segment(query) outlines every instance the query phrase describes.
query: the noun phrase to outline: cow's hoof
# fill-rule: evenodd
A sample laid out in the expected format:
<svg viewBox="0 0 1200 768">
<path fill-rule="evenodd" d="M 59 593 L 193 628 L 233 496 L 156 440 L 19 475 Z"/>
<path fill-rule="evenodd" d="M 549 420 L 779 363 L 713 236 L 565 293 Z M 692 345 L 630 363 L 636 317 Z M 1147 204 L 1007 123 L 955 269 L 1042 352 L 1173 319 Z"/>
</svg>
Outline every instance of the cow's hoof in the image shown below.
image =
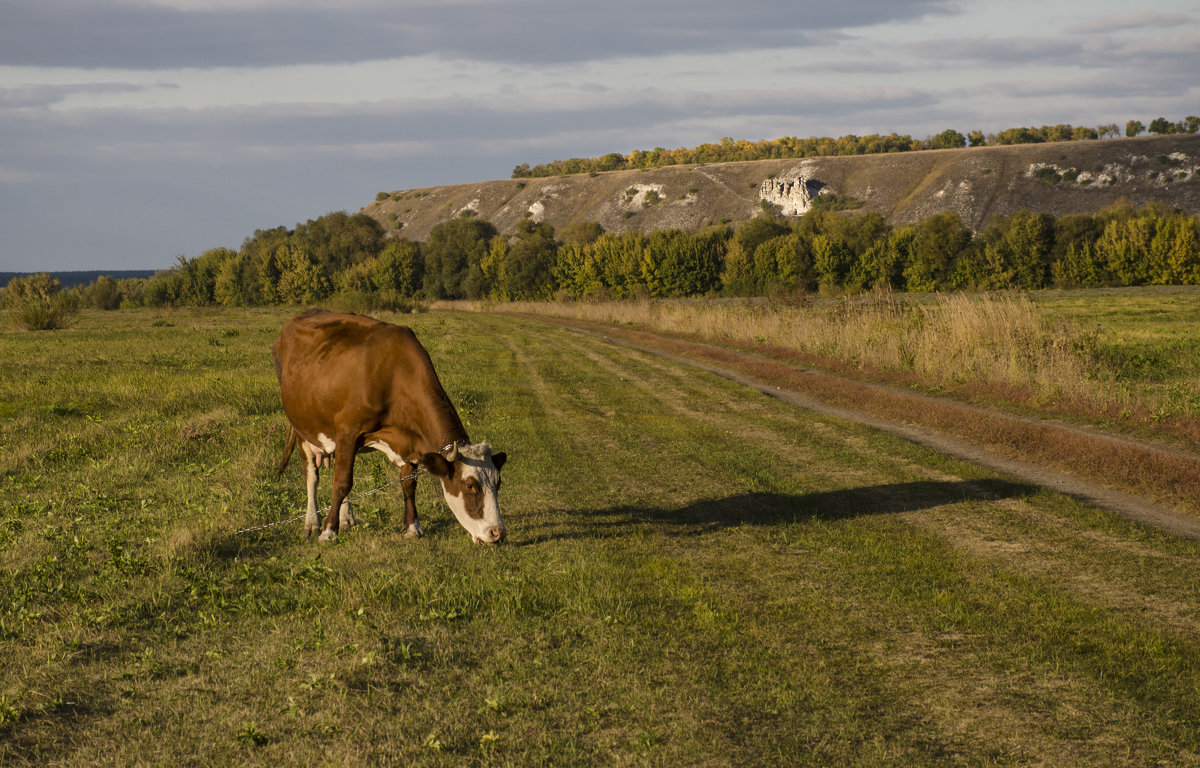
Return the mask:
<svg viewBox="0 0 1200 768">
<path fill-rule="evenodd" d="M 423 530 L 419 524 L 420 523 L 415 523 L 407 528 L 404 534 L 405 538 L 414 539 L 420 538 L 424 535 Z"/>
<path fill-rule="evenodd" d="M 319 541 L 324 542 L 330 542 L 336 540 L 337 537 L 337 533 L 331 530 L 327 529 L 320 534 Z"/>
<path fill-rule="evenodd" d="M 305 536 L 309 537 L 315 534 L 319 534 L 321 529 L 321 520 L 316 514 L 310 514 L 305 517 L 304 532 Z"/>
</svg>

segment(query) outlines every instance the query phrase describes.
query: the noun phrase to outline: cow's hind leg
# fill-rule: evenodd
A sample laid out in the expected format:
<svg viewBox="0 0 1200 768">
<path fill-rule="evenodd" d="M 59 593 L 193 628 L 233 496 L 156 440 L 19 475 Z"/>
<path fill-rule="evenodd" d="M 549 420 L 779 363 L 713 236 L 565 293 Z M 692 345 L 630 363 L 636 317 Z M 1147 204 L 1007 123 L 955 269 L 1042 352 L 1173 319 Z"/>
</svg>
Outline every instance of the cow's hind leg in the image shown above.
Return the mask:
<svg viewBox="0 0 1200 768">
<path fill-rule="evenodd" d="M 405 464 L 401 470 L 401 486 L 404 494 L 405 518 L 405 536 L 411 538 L 417 538 L 424 535 L 417 515 L 415 503 L 416 488 L 415 465 Z"/>
<path fill-rule="evenodd" d="M 305 457 L 305 475 L 307 491 L 307 509 L 304 528 L 305 535 L 309 536 L 320 531 L 320 519 L 317 506 L 317 490 L 319 479 L 319 467 L 324 455 L 314 446 L 304 441 L 301 446 Z"/>
<path fill-rule="evenodd" d="M 344 500 L 341 506 L 340 513 L 340 528 L 350 528 L 356 524 L 351 504 L 349 500 Z"/>
</svg>

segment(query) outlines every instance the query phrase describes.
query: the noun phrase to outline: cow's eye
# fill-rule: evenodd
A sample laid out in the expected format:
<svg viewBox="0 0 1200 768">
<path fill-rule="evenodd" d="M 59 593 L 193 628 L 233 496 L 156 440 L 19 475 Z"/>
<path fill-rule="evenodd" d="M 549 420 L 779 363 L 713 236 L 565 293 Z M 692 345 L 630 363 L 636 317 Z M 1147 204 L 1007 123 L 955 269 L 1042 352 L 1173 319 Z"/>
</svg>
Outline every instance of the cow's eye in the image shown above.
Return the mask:
<svg viewBox="0 0 1200 768">
<path fill-rule="evenodd" d="M 474 481 L 466 481 L 465 486 L 467 491 L 472 494 L 478 494 L 479 490 L 478 484 Z"/>
</svg>

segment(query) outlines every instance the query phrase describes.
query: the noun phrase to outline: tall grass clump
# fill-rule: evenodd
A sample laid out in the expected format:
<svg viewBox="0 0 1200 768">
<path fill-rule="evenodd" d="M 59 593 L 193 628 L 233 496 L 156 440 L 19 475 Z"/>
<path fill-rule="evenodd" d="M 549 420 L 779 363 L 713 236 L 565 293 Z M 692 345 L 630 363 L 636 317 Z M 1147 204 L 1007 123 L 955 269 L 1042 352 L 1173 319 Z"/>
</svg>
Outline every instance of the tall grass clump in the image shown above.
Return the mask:
<svg viewBox="0 0 1200 768">
<path fill-rule="evenodd" d="M 814 299 L 791 303 L 766 300 L 697 300 L 515 305 L 513 309 L 694 337 L 713 342 L 785 350 L 813 361 L 877 372 L 912 375 L 929 387 L 983 386 L 1017 391 L 1036 401 L 1067 399 L 1105 403 L 1130 397 L 1130 388 L 1115 387 L 1093 357 L 1096 336 L 1042 310 L 1027 294 L 899 295 L 886 291 L 837 299 Z"/>
</svg>

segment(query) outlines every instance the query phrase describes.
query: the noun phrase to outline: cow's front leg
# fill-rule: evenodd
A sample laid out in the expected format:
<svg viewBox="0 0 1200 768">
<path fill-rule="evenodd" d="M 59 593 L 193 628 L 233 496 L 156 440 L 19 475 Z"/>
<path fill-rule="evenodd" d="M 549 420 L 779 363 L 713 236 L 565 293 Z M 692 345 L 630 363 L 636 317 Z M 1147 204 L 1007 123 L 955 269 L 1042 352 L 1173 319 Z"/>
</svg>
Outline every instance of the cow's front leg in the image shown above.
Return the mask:
<svg viewBox="0 0 1200 768">
<path fill-rule="evenodd" d="M 305 474 L 307 493 L 307 509 L 304 528 L 305 535 L 310 536 L 320 531 L 320 519 L 317 506 L 317 491 L 319 480 L 319 468 L 322 458 L 321 453 L 308 443 L 302 443 L 302 448 L 305 458 Z"/>
<path fill-rule="evenodd" d="M 417 515 L 415 503 L 416 489 L 415 465 L 405 464 L 401 470 L 401 485 L 404 496 L 405 517 L 404 521 L 405 529 L 404 536 L 411 538 L 418 538 L 424 535 Z"/>
<path fill-rule="evenodd" d="M 320 537 L 320 541 L 330 541 L 337 538 L 343 505 L 347 501 L 353 486 L 353 466 L 356 452 L 358 447 L 354 442 L 341 440 L 336 443 L 334 453 L 334 478 L 330 511 Z"/>
</svg>

